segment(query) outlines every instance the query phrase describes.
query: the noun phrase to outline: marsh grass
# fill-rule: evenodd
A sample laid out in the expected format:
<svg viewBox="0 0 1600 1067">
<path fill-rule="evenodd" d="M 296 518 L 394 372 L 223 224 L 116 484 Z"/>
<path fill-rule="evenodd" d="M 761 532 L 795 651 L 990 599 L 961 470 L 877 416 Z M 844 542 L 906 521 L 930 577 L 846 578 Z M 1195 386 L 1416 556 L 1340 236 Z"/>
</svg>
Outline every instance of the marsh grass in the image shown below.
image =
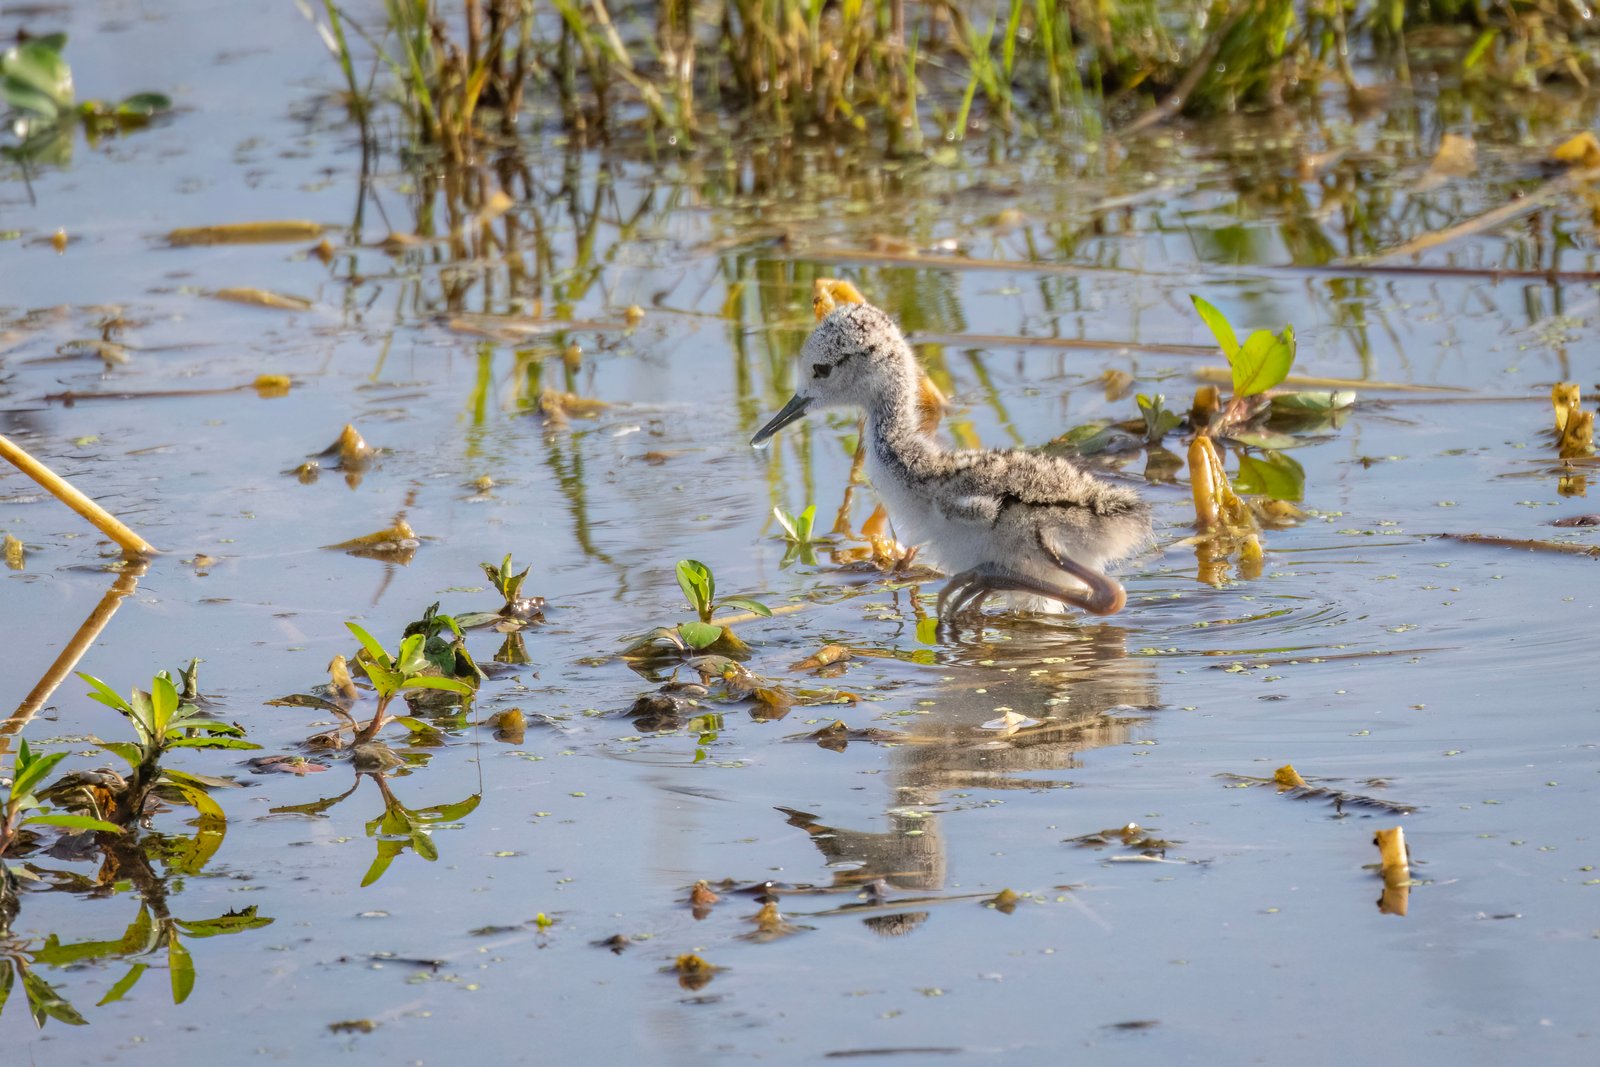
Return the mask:
<svg viewBox="0 0 1600 1067">
<path fill-rule="evenodd" d="M 1459 0 L 937 0 L 668 0 L 624 5 L 600 0 L 384 0 L 382 25 L 360 25 L 334 0 L 323 0 L 323 37 L 340 64 L 353 116 L 365 122 L 377 99 L 398 101 L 417 145 L 449 164 L 472 161 L 486 147 L 512 140 L 524 111 L 583 137 L 607 140 L 642 131 L 651 145 L 684 149 L 729 133 L 850 137 L 871 136 L 892 153 L 922 151 L 927 122 L 949 141 L 982 131 L 1037 137 L 1067 128 L 1095 138 L 1107 113 L 1125 125 L 1272 105 L 1340 81 L 1353 92 L 1373 83 L 1409 82 L 1414 61 L 1453 66 L 1462 77 L 1531 89 L 1555 79 L 1586 85 L 1594 64 L 1585 36 L 1595 32 L 1579 6 L 1551 0 L 1514 0 L 1491 7 Z"/>
</svg>

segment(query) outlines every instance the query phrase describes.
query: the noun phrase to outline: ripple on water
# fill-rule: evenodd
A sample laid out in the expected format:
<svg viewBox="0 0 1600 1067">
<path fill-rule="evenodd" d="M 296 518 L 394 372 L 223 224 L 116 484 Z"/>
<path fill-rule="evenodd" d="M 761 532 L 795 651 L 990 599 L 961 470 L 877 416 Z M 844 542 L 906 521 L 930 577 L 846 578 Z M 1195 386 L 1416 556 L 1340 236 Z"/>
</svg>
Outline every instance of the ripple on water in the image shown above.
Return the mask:
<svg viewBox="0 0 1600 1067">
<path fill-rule="evenodd" d="M 1211 587 L 1175 570 L 1129 580 L 1129 609 L 1118 620 L 1138 629 L 1137 652 L 1164 657 L 1277 656 L 1337 658 L 1399 656 L 1471 649 L 1473 671 L 1567 663 L 1587 643 L 1577 610 L 1592 599 L 1585 560 L 1427 539 L 1380 542 L 1362 540 L 1341 548 L 1318 544 L 1313 553 L 1269 551 L 1267 571 L 1261 578 Z M 1292 547 L 1292 538 L 1279 534 L 1279 541 Z"/>
</svg>

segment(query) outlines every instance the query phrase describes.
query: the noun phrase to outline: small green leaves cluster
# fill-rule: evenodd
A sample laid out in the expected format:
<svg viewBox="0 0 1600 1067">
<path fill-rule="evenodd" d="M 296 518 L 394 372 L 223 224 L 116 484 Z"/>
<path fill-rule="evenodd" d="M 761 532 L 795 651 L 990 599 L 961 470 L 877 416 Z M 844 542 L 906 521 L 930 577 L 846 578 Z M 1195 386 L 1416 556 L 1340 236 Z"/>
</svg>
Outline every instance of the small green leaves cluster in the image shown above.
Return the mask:
<svg viewBox="0 0 1600 1067">
<path fill-rule="evenodd" d="M 40 756 L 31 751 L 25 738 L 19 744 L 11 780 L 0 803 L 0 857 L 4 854 L 19 828 L 31 825 L 55 826 L 77 831 L 90 830 L 111 833 L 122 833 L 122 828 L 105 820 L 85 816 L 61 813 L 52 815 L 41 803 L 35 794 L 40 790 L 49 774 L 68 754 L 63 752 Z"/>
<path fill-rule="evenodd" d="M 797 515 L 791 515 L 776 505 L 773 509 L 774 517 L 784 532 L 784 539 L 793 545 L 802 546 L 812 544 L 822 539 L 814 538 L 813 533 L 816 508 L 814 504 L 808 506 Z"/>
<path fill-rule="evenodd" d="M 1292 325 L 1286 325 L 1278 335 L 1262 328 L 1250 334 L 1242 345 L 1238 341 L 1232 326 L 1221 312 L 1198 295 L 1191 295 L 1195 308 L 1216 339 L 1230 365 L 1235 398 L 1242 398 L 1260 394 L 1280 384 L 1286 379 L 1295 358 L 1296 342 Z"/>
<path fill-rule="evenodd" d="M 1156 394 L 1152 397 L 1140 393 L 1135 399 L 1144 422 L 1146 442 L 1151 445 L 1159 445 L 1167 433 L 1177 428 L 1182 424 L 1184 416 L 1180 413 L 1167 410 L 1164 405 L 1165 398 L 1163 394 Z"/>
<path fill-rule="evenodd" d="M 76 106 L 72 71 L 62 55 L 66 42 L 65 33 L 34 38 L 0 53 L 0 98 L 23 143 L 6 151 L 23 158 L 45 156 L 44 150 L 76 119 L 81 119 L 91 134 L 141 125 L 157 114 L 171 109 L 172 101 L 158 93 L 137 93 L 114 105 L 99 101 L 86 101 Z"/>
<path fill-rule="evenodd" d="M 501 614 L 513 614 L 521 595 L 522 587 L 531 569 L 531 565 L 520 572 L 512 572 L 512 556 L 508 553 L 498 567 L 488 563 L 480 564 L 491 584 L 506 602 Z"/>
<path fill-rule="evenodd" d="M 809 505 L 797 515 L 791 515 L 775 505 L 773 515 L 783 532 L 782 536 L 788 546 L 780 566 L 787 567 L 797 559 L 809 566 L 817 566 L 816 546 L 827 543 L 828 538 L 814 536 L 815 505 Z"/>
<path fill-rule="evenodd" d="M 74 87 L 71 71 L 60 53 L 66 42 L 64 33 L 33 39 L 15 46 L 0 55 L 0 96 L 8 107 L 19 114 L 53 123 L 73 105 Z"/>
<path fill-rule="evenodd" d="M 196 704 L 184 700 L 170 675 L 164 671 L 154 675 L 149 692 L 134 688 L 127 700 L 97 677 L 81 672 L 77 675 L 91 686 L 90 698 L 122 713 L 134 730 L 138 742 L 101 742 L 98 746 L 138 766 L 142 753 L 177 748 L 208 748 L 255 749 L 259 746 L 244 740 L 241 727 L 206 716 Z"/>
<path fill-rule="evenodd" d="M 758 600 L 745 596 L 717 597 L 715 579 L 711 569 L 700 560 L 686 559 L 678 562 L 676 569 L 677 581 L 697 619 L 673 626 L 658 626 L 630 640 L 622 655 L 626 658 L 650 659 L 662 656 L 673 657 L 710 651 L 720 655 L 739 657 L 748 655 L 749 650 L 728 627 L 711 622 L 717 608 L 737 607 L 763 617 L 771 617 L 772 610 Z"/>
<path fill-rule="evenodd" d="M 244 739 L 241 727 L 207 716 L 194 702 L 185 699 L 170 674 L 164 670 L 153 677 L 149 691 L 134 688 L 126 699 L 97 677 L 79 671 L 77 675 L 91 687 L 90 698 L 120 712 L 134 730 L 136 742 L 95 740 L 98 747 L 128 762 L 132 772 L 125 793 L 117 800 L 115 812 L 103 813 L 122 823 L 143 813 L 145 797 L 158 786 L 168 787 L 198 811 L 203 820 L 209 819 L 218 827 L 226 821 L 221 807 L 207 794 L 207 782 L 195 776 L 159 765 L 165 752 L 178 748 L 252 750 L 261 747 Z M 194 666 L 180 675 L 186 692 L 194 691 Z"/>
<path fill-rule="evenodd" d="M 403 690 L 433 689 L 469 696 L 475 692 L 474 686 L 456 677 L 448 677 L 437 673 L 441 665 L 428 655 L 429 633 L 423 632 L 413 633 L 403 639 L 396 654 L 392 655 L 367 631 L 357 623 L 346 622 L 347 627 L 363 646 L 359 660 L 379 697 L 380 710 Z M 449 616 L 436 616 L 460 637 L 460 630 Z"/>
<path fill-rule="evenodd" d="M 716 609 L 727 607 L 738 607 L 764 617 L 770 617 L 772 612 L 766 605 L 750 597 L 732 596 L 716 599 L 714 574 L 707 565 L 695 559 L 679 560 L 676 569 L 677 580 L 690 606 L 698 615 L 698 622 L 683 623 L 678 628 L 679 634 L 690 647 L 696 649 L 705 648 L 717 641 L 722 633 L 722 627 L 713 625 L 711 621 Z"/>
</svg>

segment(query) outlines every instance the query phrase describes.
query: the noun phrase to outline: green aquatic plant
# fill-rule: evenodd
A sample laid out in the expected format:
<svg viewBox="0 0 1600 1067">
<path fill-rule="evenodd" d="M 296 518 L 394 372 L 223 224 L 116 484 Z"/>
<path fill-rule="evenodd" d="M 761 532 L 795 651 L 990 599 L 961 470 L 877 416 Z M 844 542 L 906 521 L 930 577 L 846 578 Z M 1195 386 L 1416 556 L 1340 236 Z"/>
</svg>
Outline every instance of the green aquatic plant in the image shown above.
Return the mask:
<svg viewBox="0 0 1600 1067">
<path fill-rule="evenodd" d="M 793 544 L 801 545 L 813 543 L 817 540 L 813 536 L 815 513 L 815 505 L 809 505 L 797 515 L 792 515 L 786 512 L 780 507 L 775 506 L 772 513 L 784 532 L 784 539 Z"/>
<path fill-rule="evenodd" d="M 432 690 L 469 698 L 476 692 L 477 680 L 481 675 L 461 644 L 461 632 L 453 617 L 435 614 L 435 604 L 419 623 L 412 624 L 395 654 L 391 655 L 369 632 L 355 622 L 345 622 L 362 646 L 355 661 L 365 672 L 377 695 L 378 705 L 370 719 L 359 726 L 346 712 L 345 717 L 355 731 L 354 743 L 363 744 L 372 740 L 386 723 L 394 721 L 386 712 L 396 696 L 408 691 Z M 471 682 L 456 674 L 467 664 L 473 673 Z M 449 631 L 455 640 L 445 640 L 441 634 Z"/>
<path fill-rule="evenodd" d="M 171 110 L 171 100 L 160 93 L 136 93 L 114 104 L 96 99 L 76 103 L 72 72 L 62 53 L 68 39 L 61 33 L 24 40 L 0 54 L 0 102 L 17 143 L 0 147 L 5 156 L 24 164 L 35 162 L 63 164 L 70 160 L 73 127 L 79 123 L 90 138 L 147 124 L 155 115 Z"/>
<path fill-rule="evenodd" d="M 471 162 L 477 154 L 477 144 L 490 132 L 512 137 L 532 57 L 533 5 L 521 0 L 465 0 L 465 39 L 452 35 L 453 18 L 447 22 L 435 0 L 385 0 L 381 9 L 386 31 L 372 32 L 352 19 L 349 11 L 330 0 L 322 3 L 327 22 L 316 24 L 323 41 L 338 63 L 346 85 L 346 100 L 351 114 L 365 129 L 372 109 L 373 93 L 358 82 L 348 29 L 371 45 L 377 61 L 390 73 L 407 124 L 418 145 L 436 153 L 448 167 Z M 494 116 L 499 124 L 492 132 L 484 116 Z"/>
<path fill-rule="evenodd" d="M 208 716 L 194 702 L 185 699 L 167 671 L 154 675 L 149 692 L 134 687 L 126 699 L 97 677 L 81 672 L 76 673 L 91 687 L 90 698 L 121 713 L 135 732 L 135 742 L 94 740 L 98 747 L 128 762 L 131 774 L 125 778 L 113 773 L 97 775 L 92 785 L 66 782 L 50 791 L 64 803 L 80 806 L 98 818 L 126 827 L 144 814 L 149 795 L 157 791 L 195 807 L 203 819 L 225 822 L 223 811 L 206 791 L 214 783 L 202 777 L 162 766 L 164 755 L 175 749 L 218 749 L 253 750 L 261 747 L 243 738 L 244 729 Z M 194 663 L 183 675 L 185 690 L 195 690 Z"/>
<path fill-rule="evenodd" d="M 268 705 L 311 708 L 332 713 L 340 721 L 340 728 L 313 736 L 306 743 L 320 749 L 342 749 L 348 744 L 340 734 L 350 732 L 352 746 L 367 746 L 388 723 L 400 723 L 417 736 L 438 736 L 438 727 L 411 715 L 390 715 L 389 710 L 396 697 L 406 693 L 409 700 L 432 693 L 440 706 L 447 706 L 464 725 L 468 706 L 484 676 L 466 647 L 462 627 L 456 618 L 439 612 L 437 602 L 406 628 L 397 652 L 391 654 L 368 630 L 353 621 L 345 624 L 361 645 L 352 660 L 336 655 L 329 665 L 330 682 L 308 693 L 298 693 L 267 701 Z M 353 675 L 364 675 L 377 698 L 377 707 L 364 722 L 351 713 L 362 692 Z M 359 768 L 362 753 L 356 753 Z"/>
<path fill-rule="evenodd" d="M 682 623 L 677 629 L 691 648 L 702 649 L 714 644 L 721 636 L 724 628 L 712 624 L 713 616 L 717 608 L 736 607 L 763 617 L 770 617 L 772 612 L 765 604 L 750 597 L 740 595 L 717 598 L 713 572 L 705 563 L 691 559 L 679 560 L 676 569 L 677 581 L 689 604 L 698 616 L 698 622 Z"/>
<path fill-rule="evenodd" d="M 1288 324 L 1277 335 L 1266 329 L 1254 330 L 1241 345 L 1228 319 L 1215 307 L 1197 295 L 1190 295 L 1195 308 L 1214 336 L 1227 359 L 1232 372 L 1233 393 L 1235 402 L 1259 395 L 1280 384 L 1287 378 L 1295 358 L 1296 344 L 1293 326 Z"/>
<path fill-rule="evenodd" d="M 829 538 L 815 536 L 814 525 L 816 509 L 814 505 L 809 505 L 797 515 L 791 515 L 775 505 L 773 514 L 783 532 L 782 536 L 788 546 L 780 566 L 787 567 L 797 559 L 809 566 L 817 566 L 816 547 L 829 543 Z"/>
<path fill-rule="evenodd" d="M 1185 426 L 1185 414 L 1166 409 L 1164 393 L 1150 395 L 1138 394 L 1135 398 L 1140 417 L 1116 422 L 1103 419 L 1092 421 L 1070 429 L 1051 443 L 1051 447 L 1081 456 L 1125 452 L 1143 448 L 1159 452 L 1167 434 Z"/>
<path fill-rule="evenodd" d="M 1264 497 L 1270 500 L 1294 502 L 1303 499 L 1305 475 L 1303 466 L 1291 456 L 1277 450 L 1268 449 L 1257 455 L 1240 454 L 1239 459 L 1239 470 L 1233 481 L 1233 486 L 1238 493 Z"/>
<path fill-rule="evenodd" d="M 1356 65 L 1409 81 L 1411 38 L 1428 24 L 1461 27 L 1450 44 L 1428 36 L 1430 54 L 1446 48 L 1465 81 L 1534 89 L 1549 79 L 1585 86 L 1594 69 L 1588 8 L 1558 0 L 1524 0 L 1495 6 L 1452 0 L 1446 3 L 1306 4 L 1283 0 L 1200 3 L 1171 0 L 1002 0 L 988 4 L 935 0 L 913 5 L 900 0 L 664 0 L 646 12 L 597 0 L 552 0 L 547 9 L 523 0 L 389 0 L 360 9 L 324 0 L 317 30 L 337 63 L 351 115 L 370 133 L 372 111 L 381 101 L 394 101 L 416 147 L 450 167 L 481 162 L 485 149 L 514 139 L 527 100 L 581 137 L 640 128 L 650 146 L 682 151 L 717 141 L 717 126 L 786 137 L 802 130 L 857 141 L 872 135 L 891 155 L 924 153 L 923 123 L 931 117 L 949 142 L 992 131 L 1032 138 L 1071 126 L 1097 142 L 1109 110 L 1131 120 L 1125 132 L 1171 119 L 1277 106 L 1290 97 L 1311 98 L 1335 78 L 1357 96 Z"/>
<path fill-rule="evenodd" d="M 488 563 L 480 564 L 493 587 L 502 597 L 504 601 L 500 614 L 508 616 L 522 614 L 525 599 L 521 595 L 521 589 L 531 569 L 531 565 L 518 572 L 512 570 L 512 556 L 508 553 L 497 567 Z"/>
<path fill-rule="evenodd" d="M 1135 399 L 1144 423 L 1146 443 L 1151 446 L 1160 445 L 1166 435 L 1179 427 L 1183 421 L 1183 414 L 1165 409 L 1165 395 L 1157 393 L 1152 396 L 1138 394 Z"/>
<path fill-rule="evenodd" d="M 671 627 L 659 626 L 631 640 L 622 653 L 624 658 L 648 660 L 710 652 L 728 656 L 748 655 L 748 648 L 726 624 L 714 622 L 713 617 L 717 609 L 730 607 L 739 608 L 757 616 L 770 617 L 773 611 L 757 599 L 740 595 L 717 598 L 714 574 L 707 565 L 697 560 L 685 559 L 678 562 L 676 572 L 678 583 L 689 605 L 696 613 L 696 620 L 683 622 Z"/>
<path fill-rule="evenodd" d="M 20 740 L 10 779 L 4 786 L 5 792 L 0 797 L 0 857 L 4 856 L 16 839 L 19 831 L 26 826 L 51 826 L 77 830 L 90 830 L 121 834 L 123 827 L 103 819 L 66 813 L 53 813 L 40 800 L 37 794 L 42 790 L 46 777 L 68 754 L 64 752 L 39 755 L 32 752 L 25 738 Z"/>
<path fill-rule="evenodd" d="M 121 713 L 135 731 L 135 742 L 93 740 L 98 747 L 128 762 L 131 771 L 125 776 L 109 768 L 72 772 L 46 785 L 45 780 L 67 753 L 36 756 L 25 741 L 20 744 L 12 776 L 0 804 L 0 857 L 17 851 L 19 832 L 30 826 L 51 826 L 120 836 L 147 814 L 152 795 L 194 808 L 198 815 L 195 837 L 167 850 L 166 861 L 174 871 L 196 874 L 220 846 L 226 826 L 225 814 L 207 790 L 232 783 L 161 766 L 167 753 L 178 748 L 254 749 L 259 747 L 242 739 L 241 728 L 205 716 L 194 703 L 185 700 L 168 672 L 157 673 L 148 692 L 136 688 L 125 699 L 96 677 L 79 673 L 91 687 L 91 697 Z M 0 920 L 7 920 L 16 910 L 14 874 L 0 862 Z M 195 663 L 179 675 L 185 692 L 196 692 Z M 126 860 L 143 846 L 134 844 L 114 849 Z M 52 812 L 46 805 L 64 810 Z"/>
<path fill-rule="evenodd" d="M 460 628 L 467 629 L 492 625 L 498 630 L 510 634 L 523 627 L 541 620 L 546 604 L 544 597 L 522 597 L 522 589 L 531 567 L 527 567 L 519 572 L 513 569 L 512 556 L 508 553 L 498 565 L 485 562 L 480 565 L 491 585 L 502 598 L 503 605 L 495 612 L 470 612 L 456 615 L 455 619 Z"/>
<path fill-rule="evenodd" d="M 1307 45 L 1297 0 L 1232 0 L 1208 23 L 1206 35 L 1197 39 L 1189 77 L 1198 76 L 1183 101 L 1184 112 L 1196 116 L 1264 105 L 1283 97 L 1299 70 L 1291 53 L 1305 52 Z"/>
<path fill-rule="evenodd" d="M 512 556 L 508 553 L 498 566 L 487 562 L 479 564 L 491 585 L 501 596 L 503 602 L 499 610 L 470 612 L 454 616 L 457 623 L 463 629 L 488 627 L 504 635 L 501 646 L 491 657 L 495 662 L 518 666 L 530 663 L 522 631 L 543 622 L 546 602 L 542 596 L 522 596 L 522 589 L 531 567 L 517 571 L 513 570 Z"/>
<path fill-rule="evenodd" d="M 7 927 L 18 909 L 16 877 L 5 863 L 7 853 L 14 853 L 25 828 L 33 826 L 53 826 L 75 831 L 96 831 L 114 834 L 122 833 L 122 827 L 107 820 L 85 815 L 52 812 L 39 795 L 45 788 L 45 778 L 68 754 L 64 752 L 39 755 L 33 753 L 25 738 L 20 740 L 9 779 L 0 793 L 0 931 Z M 0 988 L 0 1003 L 2 1003 L 8 983 Z"/>
<path fill-rule="evenodd" d="M 440 605 L 436 602 L 425 610 L 421 618 L 407 625 L 402 635 L 405 640 L 419 635 L 424 639 L 419 651 L 421 658 L 432 669 L 424 668 L 422 673 L 460 681 L 475 692 L 484 676 L 467 649 L 462 628 L 455 617 L 439 612 Z"/>
<path fill-rule="evenodd" d="M 0 55 L 0 97 L 14 113 L 49 122 L 58 121 L 71 110 L 74 100 L 74 86 L 71 70 L 60 53 L 66 42 L 66 34 L 56 34 L 19 43 Z"/>
</svg>

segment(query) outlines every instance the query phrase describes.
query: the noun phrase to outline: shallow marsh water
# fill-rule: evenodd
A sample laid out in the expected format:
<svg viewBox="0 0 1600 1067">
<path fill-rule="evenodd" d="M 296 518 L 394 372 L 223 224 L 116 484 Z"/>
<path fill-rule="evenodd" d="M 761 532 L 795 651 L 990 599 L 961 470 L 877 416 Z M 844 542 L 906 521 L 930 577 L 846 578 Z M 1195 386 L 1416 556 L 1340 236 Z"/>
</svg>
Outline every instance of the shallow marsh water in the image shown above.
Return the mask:
<svg viewBox="0 0 1600 1067">
<path fill-rule="evenodd" d="M 457 728 L 387 787 L 417 809 L 483 794 L 476 811 L 433 829 L 436 863 L 408 853 L 365 889 L 380 788 L 336 760 L 324 774 L 254 776 L 228 753 L 189 753 L 179 766 L 236 777 L 225 842 L 201 873 L 160 880 L 170 914 L 198 920 L 253 906 L 271 926 L 191 941 L 195 991 L 174 1007 L 160 958 L 126 999 L 97 1008 L 126 962 L 36 968 L 91 1024 L 34 1031 L 18 989 L 0 1020 L 0 1041 L 37 1064 L 329 1058 L 341 1052 L 441 1063 L 472 1047 L 493 1062 L 811 1058 L 892 1049 L 912 1062 L 1071 1054 L 1103 1062 L 1213 1062 L 1246 1054 L 1326 1062 L 1441 1055 L 1463 1062 L 1592 1062 L 1600 934 L 1596 697 L 1590 668 L 1599 562 L 1439 540 L 1444 532 L 1594 542 L 1592 533 L 1542 525 L 1592 508 L 1549 440 L 1549 384 L 1566 378 L 1595 391 L 1596 288 L 1590 281 L 1293 269 L 1373 253 L 1488 208 L 1537 178 L 1539 152 L 1589 117 L 1574 106 L 1512 126 L 1460 103 L 1405 102 L 1364 121 L 1264 118 L 1152 136 L 1117 153 L 944 154 L 914 165 L 735 151 L 725 167 L 565 150 L 547 135 L 527 156 L 536 194 L 508 214 L 548 244 L 525 260 L 521 308 L 506 303 L 506 272 L 429 244 L 388 255 L 373 211 L 326 265 L 295 244 L 168 249 L 159 235 L 179 226 L 287 216 L 345 225 L 357 200 L 357 140 L 328 92 L 337 74 L 300 17 L 240 5 L 74 14 L 70 52 L 84 94 L 147 88 L 162 41 L 181 27 L 189 46 L 161 71 L 181 112 L 53 171 L 0 188 L 7 226 L 0 426 L 164 548 L 80 666 L 122 690 L 199 655 L 202 689 L 268 753 L 294 752 L 315 718 L 263 701 L 313 687 L 356 619 L 388 643 L 436 599 L 450 612 L 495 608 L 477 565 L 511 553 L 548 614 L 525 638 L 531 664 L 487 683 L 477 709 L 543 715 L 516 744 Z M 979 633 L 921 643 L 915 625 L 937 591 L 825 566 L 784 566 L 770 507 L 816 505 L 824 528 L 848 480 L 852 419 L 817 417 L 755 453 L 747 437 L 784 400 L 815 276 L 846 276 L 903 322 L 955 404 L 949 426 L 968 443 L 1038 445 L 1089 419 L 1133 416 L 1132 397 L 1108 401 L 1098 376 L 1112 366 L 1185 406 L 1204 355 L 1140 347 L 1206 343 L 1187 294 L 1202 293 L 1244 328 L 1296 325 L 1302 374 L 1461 388 L 1462 394 L 1362 391 L 1359 409 L 1291 452 L 1305 470 L 1306 523 L 1268 534 L 1265 574 L 1212 587 L 1197 581 L 1185 484 L 1150 484 L 1160 545 L 1124 570 L 1130 606 L 1110 620 L 994 621 Z M 710 562 L 721 588 L 804 609 L 738 625 L 758 674 L 861 696 L 764 721 L 747 701 L 718 707 L 716 729 L 643 729 L 625 712 L 655 686 L 616 658 L 626 635 L 687 618 L 672 572 L 683 556 Z M 113 581 L 104 544 L 16 474 L 0 474 L 0 528 L 28 544 L 26 568 L 1 577 L 0 711 L 14 708 Z M 1514 225 L 1427 254 L 1434 267 L 1597 269 L 1588 206 L 1559 203 Z M 121 938 L 142 899 L 125 881 L 103 895 L 28 892 L 12 932 L 23 946 Z M 1284 798 L 1216 776 L 1267 775 L 1282 764 L 1418 808 L 1403 817 Z M 79 752 L 122 729 L 70 680 L 26 730 L 39 748 Z M 747 940 L 757 902 L 733 891 L 698 921 L 684 900 L 697 879 L 779 882 L 792 937 Z M 349 421 L 388 454 L 353 487 L 335 470 L 306 485 L 289 473 Z M 1380 914 L 1373 830 L 1403 823 L 1417 864 L 1406 916 Z M 449 328 L 450 315 L 535 311 L 591 325 L 511 343 Z M 400 511 L 424 540 L 403 567 L 321 548 L 384 527 Z M 235 387 L 265 372 L 293 376 L 291 393 L 45 402 L 47 394 Z M 1442 128 L 1478 133 L 1480 173 L 1418 191 Z M 1160 863 L 1067 840 L 1131 821 L 1172 842 Z M 413 228 L 419 194 L 390 154 L 379 161 L 376 195 L 397 230 Z M 133 358 L 113 367 L 56 351 L 115 315 Z M 809 683 L 788 666 L 834 640 L 859 650 L 841 678 Z M 202 295 L 232 285 L 306 296 L 304 313 L 242 307 Z M 532 410 L 547 385 L 613 405 L 563 425 Z M 1006 270 L 913 261 L 883 234 L 924 250 L 949 242 Z M 805 737 L 834 720 L 895 735 L 829 749 Z M 662 970 L 690 951 L 725 969 L 695 989 Z M 1303 178 L 1298 153 L 1340 147 L 1345 157 Z M 1043 721 L 1012 734 L 985 727 L 1009 709 Z M 351 790 L 317 816 L 272 811 Z M 1091 349 L 1024 343 L 1022 337 L 1103 339 Z M 1008 887 L 1024 897 L 1010 913 L 983 903 Z M 184 833 L 182 811 L 156 816 L 158 831 Z M 618 955 L 593 944 L 620 932 L 634 941 Z M 487 662 L 499 639 L 478 632 L 471 648 Z"/>
</svg>

